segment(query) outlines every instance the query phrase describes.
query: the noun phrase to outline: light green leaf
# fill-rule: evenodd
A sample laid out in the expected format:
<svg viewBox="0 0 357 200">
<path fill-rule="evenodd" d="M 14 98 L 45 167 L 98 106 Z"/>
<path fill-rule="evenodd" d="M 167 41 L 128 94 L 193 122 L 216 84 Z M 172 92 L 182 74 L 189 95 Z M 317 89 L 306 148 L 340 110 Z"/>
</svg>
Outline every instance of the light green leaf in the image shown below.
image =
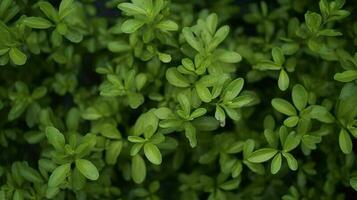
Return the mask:
<svg viewBox="0 0 357 200">
<path fill-rule="evenodd" d="M 284 125 L 288 127 L 294 127 L 298 124 L 299 120 L 299 117 L 297 116 L 292 116 L 288 117 L 288 118 L 284 120 Z"/>
<path fill-rule="evenodd" d="M 312 119 L 315 119 L 322 122 L 327 123 L 333 123 L 335 120 L 334 116 L 323 106 L 317 105 L 313 105 L 308 107 L 310 111 L 308 114 Z"/>
<path fill-rule="evenodd" d="M 295 108 L 287 101 L 283 99 L 279 98 L 274 98 L 271 103 L 274 108 L 275 109 L 279 112 L 289 116 L 296 116 L 297 114 Z"/>
<path fill-rule="evenodd" d="M 212 96 L 208 88 L 202 84 L 200 83 L 196 83 L 195 86 L 197 93 L 199 97 L 202 101 L 207 103 L 211 101 L 212 100 Z"/>
<path fill-rule="evenodd" d="M 97 180 L 99 177 L 99 173 L 96 167 L 93 163 L 88 160 L 82 159 L 78 159 L 75 161 L 76 167 L 87 179 L 93 180 Z"/>
<path fill-rule="evenodd" d="M 223 93 L 223 101 L 225 102 L 233 100 L 234 98 L 238 96 L 242 89 L 244 84 L 244 79 L 240 78 L 237 78 L 228 84 L 228 85 L 225 89 Z"/>
<path fill-rule="evenodd" d="M 186 137 L 189 141 L 191 147 L 193 148 L 197 146 L 196 129 L 191 123 L 185 123 L 184 127 L 185 129 L 185 135 Z"/>
<path fill-rule="evenodd" d="M 124 12 L 128 15 L 147 15 L 147 13 L 145 9 L 141 7 L 131 3 L 121 3 L 118 5 L 118 9 L 122 10 Z"/>
<path fill-rule="evenodd" d="M 281 70 L 282 68 L 282 66 L 277 64 L 276 63 L 269 60 L 264 60 L 266 61 L 261 61 L 254 66 L 254 68 L 258 69 L 259 70 Z"/>
<path fill-rule="evenodd" d="M 218 58 L 221 62 L 228 63 L 237 63 L 241 61 L 242 59 L 241 55 L 239 53 L 232 51 L 223 51 L 218 54 Z"/>
<path fill-rule="evenodd" d="M 177 23 L 171 20 L 164 20 L 160 22 L 155 26 L 158 28 L 163 31 L 177 31 L 179 27 L 178 27 Z"/>
<path fill-rule="evenodd" d="M 274 157 L 271 163 L 271 172 L 272 174 L 276 174 L 280 169 L 281 168 L 282 158 L 280 153 L 277 153 Z"/>
<path fill-rule="evenodd" d="M 190 118 L 193 119 L 203 116 L 207 111 L 205 108 L 199 108 L 195 110 L 191 113 Z"/>
<path fill-rule="evenodd" d="M 341 82 L 350 82 L 357 79 L 357 70 L 347 70 L 341 73 L 337 73 L 334 75 L 334 79 Z"/>
<path fill-rule="evenodd" d="M 32 168 L 24 164 L 22 164 L 21 166 L 20 164 L 19 170 L 22 176 L 23 177 L 28 181 L 35 183 L 41 183 L 44 181 L 39 173 L 39 172 Z"/>
<path fill-rule="evenodd" d="M 123 142 L 121 141 L 112 141 L 109 145 L 106 150 L 105 158 L 106 162 L 110 165 L 114 165 L 117 161 L 117 159 L 121 151 L 123 146 Z"/>
<path fill-rule="evenodd" d="M 191 28 L 186 27 L 184 28 L 183 28 L 182 32 L 185 39 L 189 45 L 197 51 L 200 52 L 203 48 L 201 44 L 195 37 L 193 33 L 190 29 Z"/>
<path fill-rule="evenodd" d="M 63 19 L 64 18 L 71 13 L 74 9 L 75 5 L 73 4 L 73 0 L 62 0 L 59 7 L 59 13 L 60 19 Z"/>
<path fill-rule="evenodd" d="M 348 154 L 352 152 L 352 144 L 353 146 L 351 138 L 349 134 L 346 130 L 342 128 L 339 134 L 339 144 L 340 148 L 344 154 Z"/>
<path fill-rule="evenodd" d="M 357 177 L 352 177 L 349 182 L 352 187 L 356 192 L 357 190 Z"/>
<path fill-rule="evenodd" d="M 302 85 L 298 84 L 294 86 L 292 90 L 292 99 L 294 104 L 296 108 L 300 111 L 306 107 L 308 99 L 308 94 L 304 87 Z"/>
<path fill-rule="evenodd" d="M 115 52 L 116 53 L 129 51 L 132 47 L 127 43 L 123 41 L 119 41 L 121 40 L 117 41 L 113 41 L 108 43 L 108 48 L 111 52 Z"/>
<path fill-rule="evenodd" d="M 296 148 L 300 143 L 300 137 L 293 132 L 291 133 L 287 136 L 283 145 L 283 148 L 284 152 L 288 152 Z"/>
<path fill-rule="evenodd" d="M 280 90 L 284 91 L 288 89 L 289 85 L 289 77 L 286 71 L 282 69 L 280 72 L 278 82 L 278 86 Z"/>
<path fill-rule="evenodd" d="M 135 155 L 132 159 L 131 171 L 131 175 L 134 182 L 138 184 L 142 183 L 145 180 L 146 176 L 146 166 L 145 162 L 141 156 L 139 155 Z"/>
<path fill-rule="evenodd" d="M 220 122 L 220 126 L 223 127 L 225 126 L 225 118 L 226 118 L 224 110 L 220 107 L 222 106 L 217 105 L 216 108 L 215 114 L 215 118 Z"/>
<path fill-rule="evenodd" d="M 144 21 L 135 19 L 128 19 L 130 20 L 126 20 L 122 25 L 121 28 L 124 33 L 128 33 L 128 34 L 132 33 L 136 31 L 144 25 L 145 23 Z"/>
<path fill-rule="evenodd" d="M 264 148 L 255 151 L 248 157 L 248 161 L 255 163 L 259 163 L 264 162 L 270 159 L 277 154 L 278 151 L 276 149 L 268 148 Z"/>
<path fill-rule="evenodd" d="M 272 56 L 274 61 L 277 65 L 282 66 L 284 64 L 285 60 L 285 59 L 282 49 L 278 47 L 274 47 L 272 50 Z"/>
<path fill-rule="evenodd" d="M 12 200 L 24 200 L 24 196 L 22 191 L 18 189 L 17 188 L 13 194 Z"/>
<path fill-rule="evenodd" d="M 298 169 L 298 164 L 297 160 L 293 157 L 293 155 L 289 153 L 284 152 L 282 153 L 285 158 L 286 158 L 289 168 L 294 171 Z"/>
<path fill-rule="evenodd" d="M 39 2 L 38 3 L 38 4 L 42 12 L 50 19 L 56 22 L 60 21 L 59 20 L 59 16 L 57 11 L 49 2 L 41 1 Z"/>
<path fill-rule="evenodd" d="M 60 133 L 60 131 L 54 127 L 47 127 L 46 130 L 46 136 L 49 142 L 55 149 L 60 150 L 64 148 L 65 143 L 65 139 L 62 133 Z"/>
<path fill-rule="evenodd" d="M 323 36 L 330 36 L 328 37 L 341 36 L 342 34 L 342 33 L 336 30 L 332 29 L 322 29 L 324 30 L 320 30 L 318 33 L 318 35 Z"/>
<path fill-rule="evenodd" d="M 241 114 L 239 113 L 238 112 L 236 109 L 231 108 L 227 106 L 223 106 L 224 109 L 228 116 L 232 119 L 236 121 L 239 121 L 241 118 Z"/>
<path fill-rule="evenodd" d="M 316 33 L 319 29 L 321 25 L 322 21 L 322 16 L 317 13 L 308 11 L 305 15 L 305 18 L 306 24 L 308 28 L 312 33 Z"/>
<path fill-rule="evenodd" d="M 180 73 L 178 72 L 176 68 L 170 68 L 166 70 L 166 78 L 170 84 L 171 84 L 177 87 L 188 87 L 190 84 L 188 79 Z"/>
<path fill-rule="evenodd" d="M 54 25 L 51 22 L 44 18 L 38 17 L 28 17 L 23 20 L 25 21 L 23 21 L 26 26 L 37 29 L 47 29 Z"/>
<path fill-rule="evenodd" d="M 17 48 L 15 47 L 14 47 L 10 49 L 9 54 L 10 58 L 15 65 L 24 65 L 26 63 L 27 57 L 24 53 Z"/>
<path fill-rule="evenodd" d="M 70 163 L 67 163 L 59 166 L 55 169 L 54 170 L 50 176 L 48 182 L 48 186 L 51 187 L 57 187 L 63 183 L 69 174 L 70 170 Z"/>
<path fill-rule="evenodd" d="M 135 143 L 142 143 L 146 141 L 144 138 L 137 136 L 128 136 L 128 141 Z"/>
<path fill-rule="evenodd" d="M 144 146 L 144 152 L 147 159 L 152 163 L 156 165 L 160 165 L 162 161 L 162 158 L 160 150 L 157 147 L 157 146 L 151 143 L 146 143 Z"/>
<path fill-rule="evenodd" d="M 170 62 L 172 58 L 171 59 L 171 55 L 164 53 L 158 53 L 159 59 L 164 63 L 169 63 Z"/>
</svg>

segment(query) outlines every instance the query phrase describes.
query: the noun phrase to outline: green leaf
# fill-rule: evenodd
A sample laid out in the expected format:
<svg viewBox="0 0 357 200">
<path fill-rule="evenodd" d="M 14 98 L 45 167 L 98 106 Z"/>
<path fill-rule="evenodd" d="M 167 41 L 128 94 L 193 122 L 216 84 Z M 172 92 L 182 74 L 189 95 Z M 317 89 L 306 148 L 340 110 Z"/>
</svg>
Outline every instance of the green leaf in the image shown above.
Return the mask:
<svg viewBox="0 0 357 200">
<path fill-rule="evenodd" d="M 132 146 L 130 151 L 130 155 L 133 156 L 137 155 L 143 146 L 145 144 L 141 143 L 137 143 Z"/>
<path fill-rule="evenodd" d="M 286 158 L 289 168 L 294 171 L 298 169 L 298 164 L 297 160 L 293 157 L 293 155 L 289 153 L 284 152 L 282 153 L 285 158 Z"/>
<path fill-rule="evenodd" d="M 219 186 L 221 189 L 229 191 L 229 190 L 233 190 L 239 187 L 240 179 L 232 179 L 234 180 L 230 180 L 225 182 Z M 218 199 L 220 199 L 219 197 Z"/>
<path fill-rule="evenodd" d="M 199 108 L 195 110 L 191 113 L 190 118 L 193 119 L 203 116 L 207 111 L 205 108 Z"/>
<path fill-rule="evenodd" d="M 274 61 L 277 65 L 282 66 L 284 64 L 285 60 L 285 59 L 282 49 L 278 47 L 274 47 L 272 50 L 272 56 Z"/>
<path fill-rule="evenodd" d="M 121 3 L 118 5 L 118 9 L 122 10 L 124 12 L 128 15 L 147 15 L 147 13 L 145 9 L 141 8 L 141 7 L 131 3 Z"/>
<path fill-rule="evenodd" d="M 51 187 L 57 187 L 63 183 L 69 174 L 70 170 L 71 163 L 67 163 L 59 166 L 55 169 L 54 170 L 50 176 L 48 182 L 48 186 Z"/>
<path fill-rule="evenodd" d="M 186 27 L 184 28 L 183 28 L 182 32 L 185 39 L 189 45 L 197 51 L 200 52 L 203 48 L 201 44 L 195 37 L 193 34 L 193 32 L 189 29 L 191 28 Z"/>
<path fill-rule="evenodd" d="M 24 65 L 26 63 L 27 57 L 24 53 L 17 48 L 14 47 L 10 49 L 9 54 L 10 58 L 15 65 Z"/>
<path fill-rule="evenodd" d="M 28 181 L 35 183 L 42 183 L 43 181 L 43 180 L 40 174 L 34 169 L 24 164 L 22 165 L 20 165 L 20 169 L 19 170 L 22 176 L 23 177 Z"/>
<path fill-rule="evenodd" d="M 157 146 L 151 143 L 146 143 L 144 146 L 144 152 L 147 159 L 152 163 L 156 165 L 160 165 L 162 162 L 162 158 L 160 150 L 157 147 Z"/>
<path fill-rule="evenodd" d="M 308 11 L 305 15 L 305 18 L 306 24 L 308 28 L 312 33 L 316 33 L 320 28 L 322 21 L 322 16 L 317 13 Z"/>
<path fill-rule="evenodd" d="M 142 94 L 138 93 L 130 93 L 127 95 L 128 99 L 129 106 L 133 109 L 137 109 L 138 107 L 144 103 L 144 98 Z"/>
<path fill-rule="evenodd" d="M 187 70 L 191 71 L 195 71 L 195 67 L 193 62 L 192 60 L 188 58 L 185 58 L 181 60 L 182 64 Z"/>
<path fill-rule="evenodd" d="M 286 71 L 282 69 L 280 72 L 278 82 L 278 86 L 280 90 L 284 91 L 288 89 L 289 85 L 289 77 Z"/>
<path fill-rule="evenodd" d="M 42 86 L 43 87 L 39 87 L 34 90 L 32 94 L 32 98 L 37 99 L 39 99 L 46 95 L 47 91 L 47 88 Z"/>
<path fill-rule="evenodd" d="M 127 34 L 133 33 L 143 26 L 145 23 L 144 21 L 135 19 L 131 19 L 127 20 L 122 24 L 121 29 L 124 33 L 129 33 Z"/>
<path fill-rule="evenodd" d="M 298 84 L 294 86 L 292 90 L 292 99 L 294 104 L 296 108 L 300 111 L 306 107 L 308 99 L 308 94 L 304 87 L 302 85 Z"/>
<path fill-rule="evenodd" d="M 132 47 L 124 41 L 113 41 L 108 43 L 108 48 L 111 52 L 115 52 L 116 53 L 129 51 Z"/>
<path fill-rule="evenodd" d="M 292 116 L 288 117 L 288 118 L 284 120 L 284 125 L 288 127 L 294 127 L 298 124 L 299 120 L 299 117 L 297 116 Z"/>
<path fill-rule="evenodd" d="M 241 61 L 242 59 L 241 55 L 239 53 L 232 51 L 223 51 L 218 54 L 218 58 L 221 62 L 228 63 L 237 63 Z"/>
<path fill-rule="evenodd" d="M 241 91 L 243 87 L 244 83 L 244 79 L 240 78 L 237 78 L 228 84 L 228 85 L 225 89 L 223 93 L 223 101 L 226 102 L 230 101 L 237 97 Z"/>
<path fill-rule="evenodd" d="M 191 123 L 185 123 L 184 127 L 185 129 L 185 135 L 186 137 L 189 141 L 191 147 L 193 148 L 197 146 L 196 129 Z"/>
<path fill-rule="evenodd" d="M 296 116 L 297 114 L 295 108 L 287 101 L 283 99 L 278 98 L 274 98 L 271 103 L 274 108 L 275 109 L 279 112 L 289 116 Z"/>
<path fill-rule="evenodd" d="M 347 70 L 341 73 L 337 73 L 334 75 L 334 79 L 341 82 L 349 82 L 353 81 L 357 79 L 357 70 Z"/>
<path fill-rule="evenodd" d="M 209 45 L 209 50 L 213 50 L 221 43 L 225 40 L 229 33 L 230 29 L 228 25 L 226 25 L 221 27 L 216 31 L 216 32 L 213 38 L 213 40 Z"/>
<path fill-rule="evenodd" d="M 278 152 L 276 149 L 268 148 L 264 148 L 255 151 L 248 157 L 248 161 L 255 163 L 259 163 L 264 162 L 270 159 L 275 156 Z"/>
<path fill-rule="evenodd" d="M 281 168 L 282 158 L 280 153 L 277 153 L 274 157 L 271 163 L 271 172 L 272 174 L 276 174 L 280 169 Z"/>
<path fill-rule="evenodd" d="M 59 13 L 60 19 L 63 19 L 64 18 L 71 13 L 74 9 L 75 5 L 73 4 L 73 0 L 62 0 L 59 7 Z"/>
<path fill-rule="evenodd" d="M 236 121 L 238 121 L 241 119 L 241 115 L 240 112 L 239 114 L 237 110 L 226 106 L 223 106 L 224 109 L 228 116 L 232 119 Z"/>
<path fill-rule="evenodd" d="M 269 60 L 264 60 L 266 61 L 261 61 L 257 63 L 254 67 L 255 68 L 261 70 L 281 70 L 282 68 L 282 66 L 277 64 L 276 63 Z"/>
<path fill-rule="evenodd" d="M 342 34 L 342 33 L 333 29 L 325 29 L 321 30 L 317 33 L 321 36 L 330 36 L 328 37 L 341 36 Z"/>
<path fill-rule="evenodd" d="M 220 107 L 222 106 L 217 105 L 216 108 L 215 114 L 215 118 L 220 122 L 220 126 L 223 127 L 225 126 L 225 118 L 226 118 L 224 110 Z"/>
<path fill-rule="evenodd" d="M 46 136 L 49 142 L 55 149 L 60 150 L 64 148 L 65 143 L 65 139 L 62 133 L 60 133 L 60 131 L 54 127 L 47 127 L 46 130 Z"/>
<path fill-rule="evenodd" d="M 212 36 L 215 32 L 217 27 L 218 22 L 218 18 L 217 14 L 213 13 L 211 14 L 207 17 L 206 23 L 209 31 Z"/>
<path fill-rule="evenodd" d="M 15 120 L 16 119 L 22 115 L 27 108 L 28 104 L 28 102 L 24 101 L 18 101 L 20 102 L 16 102 L 15 105 L 12 106 L 11 109 L 8 114 L 8 120 L 11 121 Z"/>
<path fill-rule="evenodd" d="M 349 182 L 352 187 L 356 192 L 357 190 L 357 177 L 352 177 Z"/>
<path fill-rule="evenodd" d="M 44 18 L 38 17 L 28 17 L 23 20 L 23 21 L 26 26 L 37 29 L 47 29 L 49 28 L 54 25 L 51 22 Z"/>
<path fill-rule="evenodd" d="M 83 159 L 78 159 L 75 161 L 76 167 L 87 179 L 93 180 L 97 180 L 99 177 L 99 173 L 95 165 L 91 162 L 87 160 Z"/>
<path fill-rule="evenodd" d="M 134 182 L 138 184 L 142 183 L 145 180 L 146 176 L 146 167 L 145 162 L 141 156 L 139 155 L 135 155 L 132 159 L 131 171 L 131 175 L 133 179 Z"/>
<path fill-rule="evenodd" d="M 102 115 L 98 110 L 93 107 L 89 107 L 82 113 L 82 117 L 87 120 L 96 120 L 102 117 Z"/>
<path fill-rule="evenodd" d="M 339 134 L 339 144 L 340 148 L 344 154 L 348 154 L 352 152 L 352 142 L 351 138 L 349 134 L 346 130 L 342 128 Z"/>
<path fill-rule="evenodd" d="M 323 106 L 317 105 L 313 105 L 309 107 L 310 112 L 307 114 L 313 119 L 315 119 L 322 122 L 327 123 L 333 123 L 335 121 L 334 116 Z"/>
<path fill-rule="evenodd" d="M 135 143 L 144 143 L 146 140 L 144 138 L 137 136 L 128 136 L 128 141 Z"/>
<path fill-rule="evenodd" d="M 60 21 L 59 20 L 59 15 L 57 11 L 49 2 L 41 1 L 39 2 L 38 3 L 38 4 L 42 12 L 50 19 L 56 22 Z"/>
<path fill-rule="evenodd" d="M 288 152 L 296 148 L 300 143 L 300 137 L 298 136 L 293 132 L 291 133 L 286 137 L 283 147 L 284 152 Z"/>
<path fill-rule="evenodd" d="M 196 82 L 195 87 L 197 94 L 202 101 L 207 103 L 211 101 L 212 100 L 212 96 L 208 88 L 202 84 L 201 83 L 197 83 Z"/>
<path fill-rule="evenodd" d="M 163 31 L 177 31 L 179 27 L 178 27 L 177 23 L 171 20 L 164 20 L 160 22 L 155 26 L 158 28 Z"/>
<path fill-rule="evenodd" d="M 157 108 L 154 112 L 155 115 L 160 119 L 167 119 L 171 117 L 172 115 L 173 117 L 173 113 L 172 110 L 166 107 L 159 107 L 161 108 Z"/>
<path fill-rule="evenodd" d="M 83 37 L 83 35 L 79 32 L 75 30 L 70 29 L 69 28 L 67 32 L 66 30 L 65 36 L 64 34 L 65 38 L 74 43 L 78 43 L 82 41 Z"/>
<path fill-rule="evenodd" d="M 188 79 L 180 73 L 178 72 L 176 68 L 170 68 L 166 70 L 166 78 L 170 84 L 171 84 L 177 87 L 188 87 L 190 84 Z"/>
<path fill-rule="evenodd" d="M 106 150 L 105 158 L 106 162 L 110 165 L 114 165 L 117 161 L 117 159 L 121 151 L 123 146 L 123 142 L 121 141 L 112 141 L 109 145 Z"/>
<path fill-rule="evenodd" d="M 170 62 L 172 58 L 171 59 L 171 55 L 164 53 L 158 53 L 159 59 L 164 63 L 169 63 Z"/>
<path fill-rule="evenodd" d="M 24 196 L 22 191 L 17 189 L 16 189 L 13 195 L 13 196 L 12 200 L 24 200 Z"/>
</svg>

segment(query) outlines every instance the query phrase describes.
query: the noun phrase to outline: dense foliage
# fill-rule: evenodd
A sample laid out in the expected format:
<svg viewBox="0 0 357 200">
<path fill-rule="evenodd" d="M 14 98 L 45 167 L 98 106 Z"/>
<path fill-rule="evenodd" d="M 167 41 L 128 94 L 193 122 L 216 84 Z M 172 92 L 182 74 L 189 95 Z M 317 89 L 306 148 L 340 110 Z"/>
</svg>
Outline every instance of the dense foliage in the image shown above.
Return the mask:
<svg viewBox="0 0 357 200">
<path fill-rule="evenodd" d="M 355 156 L 357 136 L 357 1 L 331 0 L 278 0 L 274 1 L 194 0 L 96 0 L 68 0 L 56 1 L 34 0 L 0 0 L 0 200 L 85 199 L 111 200 L 116 199 L 239 200 L 277 199 L 290 200 L 309 199 L 338 200 L 356 198 L 357 182 L 357 161 Z"/>
</svg>

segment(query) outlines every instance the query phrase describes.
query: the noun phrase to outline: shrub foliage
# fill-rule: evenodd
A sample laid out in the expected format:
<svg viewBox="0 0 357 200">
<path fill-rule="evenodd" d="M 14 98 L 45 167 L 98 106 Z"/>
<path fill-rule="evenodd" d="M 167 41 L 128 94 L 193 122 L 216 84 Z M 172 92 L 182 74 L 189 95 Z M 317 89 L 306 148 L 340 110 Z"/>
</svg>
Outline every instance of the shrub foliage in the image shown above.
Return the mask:
<svg viewBox="0 0 357 200">
<path fill-rule="evenodd" d="M 301 1 L 287 0 L 266 1 L 200 0 L 68 0 L 56 1 L 34 0 L 0 0 L 0 200 L 85 199 L 144 199 L 148 200 L 171 199 L 191 200 L 276 199 L 291 200 L 310 199 L 339 200 L 351 198 L 357 189 L 357 162 L 355 157 L 357 132 L 357 2 L 340 0 Z"/>
</svg>

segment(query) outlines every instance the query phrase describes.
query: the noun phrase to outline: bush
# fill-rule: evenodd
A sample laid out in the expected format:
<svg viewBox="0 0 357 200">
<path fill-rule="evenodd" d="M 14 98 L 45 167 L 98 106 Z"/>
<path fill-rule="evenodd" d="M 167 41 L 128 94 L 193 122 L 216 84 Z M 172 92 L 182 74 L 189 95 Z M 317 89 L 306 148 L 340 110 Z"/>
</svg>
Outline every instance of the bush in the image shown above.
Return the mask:
<svg viewBox="0 0 357 200">
<path fill-rule="evenodd" d="M 278 199 L 288 200 L 309 199 L 339 200 L 353 198 L 357 189 L 357 163 L 353 147 L 357 140 L 357 40 L 356 1 L 330 0 L 310 1 L 306 0 L 246 1 L 220 0 L 216 1 L 190 0 L 112 0 L 106 1 L 78 0 L 47 1 L 43 0 L 0 0 L 0 200 L 83 199 L 144 199 L 148 200 L 169 199 L 193 200 Z"/>
</svg>

